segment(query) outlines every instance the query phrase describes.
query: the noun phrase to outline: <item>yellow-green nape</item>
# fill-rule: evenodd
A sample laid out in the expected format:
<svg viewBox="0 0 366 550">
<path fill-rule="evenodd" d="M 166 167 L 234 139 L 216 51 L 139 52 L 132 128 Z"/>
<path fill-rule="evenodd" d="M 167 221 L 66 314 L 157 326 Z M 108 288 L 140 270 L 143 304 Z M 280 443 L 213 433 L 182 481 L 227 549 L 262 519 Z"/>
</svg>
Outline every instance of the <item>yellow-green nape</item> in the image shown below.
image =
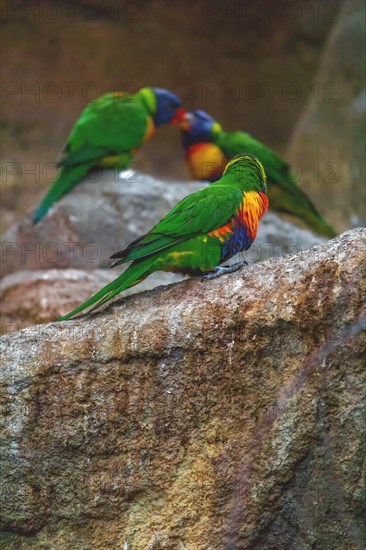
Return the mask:
<svg viewBox="0 0 366 550">
<path fill-rule="evenodd" d="M 257 157 L 246 153 L 242 153 L 244 154 L 239 154 L 232 158 L 228 163 L 224 171 L 224 175 L 228 170 L 231 170 L 234 166 L 238 166 L 245 167 L 254 166 L 258 169 L 262 179 L 265 184 L 266 182 L 266 175 L 262 164 Z"/>
<path fill-rule="evenodd" d="M 267 177 L 264 168 L 263 164 L 261 163 L 257 157 L 252 157 L 254 161 L 258 167 L 259 170 L 262 177 L 263 182 L 266 183 L 267 181 Z"/>
<path fill-rule="evenodd" d="M 146 87 L 141 89 L 140 89 L 138 93 L 143 99 L 144 100 L 149 112 L 153 114 L 154 113 L 156 113 L 157 107 L 157 101 L 156 96 L 152 88 Z"/>
<path fill-rule="evenodd" d="M 215 121 L 212 126 L 211 132 L 213 135 L 217 135 L 221 133 L 222 132 L 222 128 L 221 124 L 216 121 Z"/>
</svg>

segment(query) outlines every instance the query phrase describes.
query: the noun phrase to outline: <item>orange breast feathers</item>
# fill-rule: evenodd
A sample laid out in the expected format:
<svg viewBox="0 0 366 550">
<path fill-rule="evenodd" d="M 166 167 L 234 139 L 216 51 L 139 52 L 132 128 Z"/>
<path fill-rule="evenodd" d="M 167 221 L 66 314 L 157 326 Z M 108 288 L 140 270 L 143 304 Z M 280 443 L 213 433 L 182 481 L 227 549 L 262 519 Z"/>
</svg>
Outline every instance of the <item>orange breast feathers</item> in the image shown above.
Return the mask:
<svg viewBox="0 0 366 550">
<path fill-rule="evenodd" d="M 243 200 L 235 215 L 230 220 L 227 224 L 209 233 L 210 236 L 216 236 L 222 243 L 233 234 L 241 225 L 245 227 L 245 230 L 249 238 L 253 241 L 256 237 L 258 225 L 260 220 L 268 208 L 268 198 L 264 193 L 255 191 L 251 191 L 247 192 L 243 192 Z"/>
<path fill-rule="evenodd" d="M 238 211 L 238 217 L 245 225 L 249 237 L 254 240 L 256 236 L 259 222 L 268 208 L 268 198 L 265 193 L 254 191 L 243 192 L 244 198 L 242 204 Z"/>
<path fill-rule="evenodd" d="M 228 161 L 218 146 L 212 143 L 198 143 L 192 145 L 188 148 L 186 153 L 190 174 L 192 178 L 202 180 L 210 180 L 213 176 L 217 176 L 217 180 L 221 176 Z"/>
</svg>

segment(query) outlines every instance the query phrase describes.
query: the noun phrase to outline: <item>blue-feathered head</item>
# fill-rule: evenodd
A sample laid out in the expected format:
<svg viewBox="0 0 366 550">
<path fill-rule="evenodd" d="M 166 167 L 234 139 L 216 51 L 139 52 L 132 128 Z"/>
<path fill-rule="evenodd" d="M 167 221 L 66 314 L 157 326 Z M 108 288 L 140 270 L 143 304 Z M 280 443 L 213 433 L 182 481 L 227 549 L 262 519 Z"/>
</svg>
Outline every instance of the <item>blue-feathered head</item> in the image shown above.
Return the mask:
<svg viewBox="0 0 366 550">
<path fill-rule="evenodd" d="M 196 143 L 208 143 L 213 141 L 215 134 L 221 130 L 221 126 L 207 113 L 201 110 L 196 110 L 186 114 L 187 122 L 187 128 L 182 130 L 182 134 L 183 146 L 186 148 Z"/>
<path fill-rule="evenodd" d="M 168 123 L 175 124 L 181 124 L 186 115 L 184 110 L 182 107 L 182 101 L 178 96 L 168 90 L 159 88 L 152 88 L 153 93 L 155 94 L 156 102 L 156 109 L 153 114 L 153 118 L 155 126 L 158 127 Z"/>
</svg>

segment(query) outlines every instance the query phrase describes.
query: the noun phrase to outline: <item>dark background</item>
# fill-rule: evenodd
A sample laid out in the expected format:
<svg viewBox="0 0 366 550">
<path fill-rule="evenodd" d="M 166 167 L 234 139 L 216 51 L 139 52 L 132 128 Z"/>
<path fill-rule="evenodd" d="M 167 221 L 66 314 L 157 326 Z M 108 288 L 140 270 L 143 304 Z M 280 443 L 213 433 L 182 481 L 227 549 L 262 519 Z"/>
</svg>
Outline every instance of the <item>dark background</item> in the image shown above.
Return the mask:
<svg viewBox="0 0 366 550">
<path fill-rule="evenodd" d="M 364 168 L 359 136 L 364 133 L 362 91 L 365 87 L 362 67 L 364 3 L 358 0 L 336 1 L 243 1 L 169 0 L 93 1 L 72 2 L 28 1 L 2 2 L 3 33 L 2 42 L 2 96 L 3 228 L 8 226 L 39 199 L 55 174 L 53 163 L 73 124 L 88 101 L 109 90 L 135 90 L 146 85 L 166 87 L 180 95 L 187 109 L 202 108 L 211 113 L 228 130 L 245 129 L 300 167 L 299 184 L 306 188 L 318 206 L 340 230 L 362 222 L 363 210 L 360 199 Z M 177 128 L 163 128 L 136 159 L 137 168 L 165 178 L 188 179 L 188 174 Z M 344 108 L 361 97 L 361 116 L 344 113 Z M 341 141 L 330 147 L 327 133 Z M 332 126 L 335 113 L 342 113 L 335 130 Z M 334 57 L 334 40 L 342 59 Z M 332 166 L 324 166 L 328 161 L 336 164 L 336 179 Z"/>
</svg>

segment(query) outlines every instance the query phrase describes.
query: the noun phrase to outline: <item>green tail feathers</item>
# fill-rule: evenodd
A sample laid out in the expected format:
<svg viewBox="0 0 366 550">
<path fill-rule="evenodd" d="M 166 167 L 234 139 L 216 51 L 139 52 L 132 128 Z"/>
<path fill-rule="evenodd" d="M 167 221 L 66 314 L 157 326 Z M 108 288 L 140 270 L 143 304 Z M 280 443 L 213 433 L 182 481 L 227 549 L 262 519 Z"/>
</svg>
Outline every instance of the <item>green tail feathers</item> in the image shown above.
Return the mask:
<svg viewBox="0 0 366 550">
<path fill-rule="evenodd" d="M 304 214 L 302 218 L 309 228 L 318 234 L 326 237 L 331 239 L 336 237 L 338 234 L 330 224 L 323 218 L 319 215 L 317 216 L 311 212 L 309 212 Z"/>
<path fill-rule="evenodd" d="M 286 213 L 303 221 L 309 229 L 320 235 L 330 238 L 336 237 L 337 233 L 334 229 L 321 215 L 310 200 L 296 184 L 285 187 L 281 186 L 275 182 L 270 182 L 268 188 L 268 195 L 270 208 L 274 211 Z"/>
<path fill-rule="evenodd" d="M 88 312 L 91 312 L 100 307 L 123 291 L 137 284 L 146 278 L 151 273 L 150 269 L 153 263 L 152 259 L 148 259 L 131 264 L 122 274 L 113 281 L 104 287 L 85 302 L 69 313 L 57 320 L 60 321 L 65 321 L 69 319 L 93 305 L 95 306 Z"/>
<path fill-rule="evenodd" d="M 46 214 L 53 204 L 72 189 L 87 173 L 90 167 L 89 165 L 79 165 L 75 166 L 63 167 L 60 173 L 49 189 L 36 211 L 34 215 L 33 222 L 35 224 L 39 222 Z"/>
</svg>

